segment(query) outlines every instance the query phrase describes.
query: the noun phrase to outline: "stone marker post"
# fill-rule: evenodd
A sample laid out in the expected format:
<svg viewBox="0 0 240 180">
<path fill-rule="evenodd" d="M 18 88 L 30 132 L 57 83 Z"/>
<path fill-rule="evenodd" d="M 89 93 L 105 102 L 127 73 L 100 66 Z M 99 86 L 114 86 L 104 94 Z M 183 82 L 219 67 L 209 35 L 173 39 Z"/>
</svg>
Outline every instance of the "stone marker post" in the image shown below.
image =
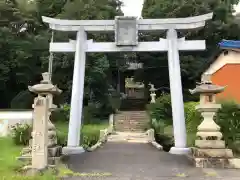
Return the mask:
<svg viewBox="0 0 240 180">
<path fill-rule="evenodd" d="M 47 147 L 48 136 L 47 131 L 48 105 L 49 106 L 48 98 L 40 95 L 35 99 L 34 105 L 34 109 L 33 116 L 34 120 L 33 122 L 32 141 L 32 164 L 31 168 L 34 169 L 41 170 L 46 168 L 48 163 L 47 162 L 48 158 Z"/>
</svg>

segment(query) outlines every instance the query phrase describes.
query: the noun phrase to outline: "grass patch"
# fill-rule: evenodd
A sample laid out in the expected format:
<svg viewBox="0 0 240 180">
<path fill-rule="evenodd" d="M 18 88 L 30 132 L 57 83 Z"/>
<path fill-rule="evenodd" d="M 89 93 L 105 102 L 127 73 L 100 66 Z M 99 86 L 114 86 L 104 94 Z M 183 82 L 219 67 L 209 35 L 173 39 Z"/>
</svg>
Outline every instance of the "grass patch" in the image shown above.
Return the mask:
<svg viewBox="0 0 240 180">
<path fill-rule="evenodd" d="M 108 122 L 104 121 L 104 122 L 97 124 L 92 124 L 84 125 L 83 124 L 82 131 L 83 134 L 91 131 L 99 131 L 108 127 Z M 58 122 L 54 123 L 57 129 L 57 131 L 62 132 L 66 134 L 68 133 L 68 122 Z"/>
<path fill-rule="evenodd" d="M 72 173 L 70 170 L 63 166 L 59 167 L 58 170 L 60 174 L 58 176 L 54 175 L 55 173 L 51 170 L 46 171 L 43 175 L 40 175 L 31 177 L 23 175 L 20 173 L 19 169 L 25 165 L 21 162 L 17 160 L 18 155 L 19 157 L 23 146 L 16 146 L 12 138 L 9 137 L 5 138 L 0 138 L 1 149 L 0 158 L 0 180 L 54 180 L 61 179 L 61 176 L 68 175 L 70 174 L 74 176 L 75 176 L 73 171 Z M 85 125 L 82 127 L 81 136 L 81 144 L 84 144 L 84 146 L 91 145 L 97 141 L 99 137 L 100 130 L 108 127 L 108 123 L 106 122 L 102 122 L 104 123 L 94 124 Z M 66 122 L 57 122 L 59 123 L 55 123 L 57 130 L 58 138 L 60 138 L 60 141 L 64 141 L 63 145 L 65 145 L 67 139 L 68 129 L 68 123 Z"/>
<path fill-rule="evenodd" d="M 196 137 L 196 133 L 194 132 L 187 132 L 187 146 L 189 147 L 193 147 L 195 142 Z M 166 128 L 165 126 L 164 133 L 165 135 L 171 137 L 173 137 L 173 126 L 167 126 Z"/>
<path fill-rule="evenodd" d="M 19 155 L 20 152 L 22 148 L 21 146 L 16 146 L 11 138 L 0 138 L 1 149 L 0 158 L 0 174 L 2 177 L 11 175 L 13 171 L 17 168 L 21 166 L 20 161 L 19 164 L 16 160 L 16 159 Z"/>
<path fill-rule="evenodd" d="M 108 127 L 108 122 L 104 121 L 101 123 L 97 124 L 93 124 L 83 125 L 82 129 L 81 130 L 81 138 L 80 142 L 83 147 L 86 148 L 93 145 L 97 142 L 99 138 L 100 130 L 104 129 Z M 57 143 L 63 146 L 66 146 L 67 141 L 68 129 L 68 122 L 56 122 L 55 125 L 57 130 L 58 140 L 59 142 Z"/>
<path fill-rule="evenodd" d="M 13 141 L 10 137 L 6 137 L 8 138 L 0 138 L 1 149 L 0 158 L 0 180 L 55 180 L 57 179 L 53 174 L 51 171 L 47 171 L 44 175 L 40 176 L 31 176 L 33 177 L 23 176 L 19 171 L 22 166 L 24 166 L 25 165 L 21 162 L 17 160 L 17 158 L 20 154 L 21 151 L 23 147 L 21 146 L 16 146 Z"/>
</svg>

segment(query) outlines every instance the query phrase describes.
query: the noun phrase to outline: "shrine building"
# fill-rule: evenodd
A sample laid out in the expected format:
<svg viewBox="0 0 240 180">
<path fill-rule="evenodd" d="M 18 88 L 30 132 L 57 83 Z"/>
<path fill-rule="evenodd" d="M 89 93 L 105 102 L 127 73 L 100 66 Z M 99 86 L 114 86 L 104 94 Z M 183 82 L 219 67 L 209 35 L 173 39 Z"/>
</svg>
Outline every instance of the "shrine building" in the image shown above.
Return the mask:
<svg viewBox="0 0 240 180">
<path fill-rule="evenodd" d="M 124 94 L 125 95 L 122 101 L 120 110 L 144 110 L 146 105 L 148 102 L 149 95 L 148 88 L 144 83 L 144 82 L 137 81 L 134 79 L 135 73 L 138 70 L 143 68 L 143 63 L 139 63 L 127 62 L 128 68 L 122 72 L 118 73 L 114 72 L 113 75 L 114 80 L 115 78 L 115 82 L 114 86 L 117 90 L 119 85 L 119 92 Z"/>
</svg>

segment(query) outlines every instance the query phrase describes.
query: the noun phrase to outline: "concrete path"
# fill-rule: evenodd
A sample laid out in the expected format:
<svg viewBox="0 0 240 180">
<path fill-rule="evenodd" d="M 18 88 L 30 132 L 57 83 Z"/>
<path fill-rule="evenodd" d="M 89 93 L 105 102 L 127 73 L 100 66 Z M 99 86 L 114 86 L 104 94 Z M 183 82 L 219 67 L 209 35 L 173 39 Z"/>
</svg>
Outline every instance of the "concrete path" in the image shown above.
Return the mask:
<svg viewBox="0 0 240 180">
<path fill-rule="evenodd" d="M 185 156 L 169 155 L 171 154 L 161 151 L 159 151 L 150 145 L 145 143 L 112 142 L 108 142 L 102 147 L 93 152 L 87 152 L 80 155 L 74 155 L 70 157 L 67 163 L 70 169 L 76 172 L 80 172 L 79 176 L 66 178 L 63 180 L 96 180 L 94 179 L 103 180 L 179 180 L 183 179 L 190 180 L 240 180 L 240 170 L 215 170 L 209 169 L 203 170 L 198 168 L 194 168 Z"/>
</svg>

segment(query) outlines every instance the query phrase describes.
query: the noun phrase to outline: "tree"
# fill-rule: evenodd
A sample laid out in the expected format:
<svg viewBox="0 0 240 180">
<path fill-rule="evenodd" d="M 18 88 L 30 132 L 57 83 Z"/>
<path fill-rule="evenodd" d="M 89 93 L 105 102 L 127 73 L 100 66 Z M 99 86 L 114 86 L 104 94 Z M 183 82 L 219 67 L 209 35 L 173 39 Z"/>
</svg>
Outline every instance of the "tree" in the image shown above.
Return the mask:
<svg viewBox="0 0 240 180">
<path fill-rule="evenodd" d="M 116 56 L 103 54 L 104 53 L 92 53 L 87 56 L 86 68 L 85 73 L 86 73 L 85 80 L 85 104 L 88 104 L 88 102 L 94 102 L 98 103 L 102 106 L 106 105 L 108 100 L 107 96 L 110 85 L 107 80 L 109 80 L 107 76 L 109 73 L 111 61 L 113 60 L 115 61 Z M 67 1 L 61 13 L 56 17 L 63 19 L 79 19 L 83 20 L 106 19 L 114 19 L 114 17 L 122 13 L 120 8 L 121 2 L 117 0 L 92 0 L 88 1 L 84 0 L 76 0 L 74 1 Z M 66 100 L 69 101 L 70 99 L 71 86 L 72 82 L 73 62 L 74 57 L 70 54 L 62 54 L 60 55 L 56 55 L 54 74 L 56 75 L 56 79 L 61 77 L 60 74 L 68 74 L 69 76 L 63 79 L 61 84 L 65 84 L 66 96 Z M 113 39 L 112 35 L 92 34 L 88 34 L 88 38 L 97 41 L 105 41 L 108 39 Z M 75 33 L 70 33 L 63 35 L 63 33 L 57 33 L 60 37 L 67 39 L 75 39 Z"/>
<path fill-rule="evenodd" d="M 3 107 L 9 106 L 11 100 L 16 96 L 13 103 L 18 99 L 26 99 L 21 96 L 27 96 L 27 86 L 39 82 L 41 78 L 41 73 L 47 70 L 49 55 L 48 48 L 51 37 L 51 32 L 47 26 L 41 21 L 41 16 L 45 16 L 72 19 L 113 19 L 117 15 L 121 15 L 121 2 L 118 0 L 68 0 L 37 0 L 33 1 L 23 0 L 0 0 L 1 25 L 0 34 L 0 45 L 5 50 L 0 52 L 1 56 L 1 77 L 0 82 L 2 95 L 1 102 Z M 107 97 L 109 85 L 107 76 L 111 70 L 112 59 L 114 62 L 117 56 L 111 55 L 105 55 L 101 53 L 88 55 L 86 67 L 85 99 L 105 105 Z M 53 81 L 64 91 L 63 96 L 63 101 L 70 101 L 73 67 L 74 59 L 73 54 L 54 54 L 53 75 Z M 66 34 L 54 32 L 54 41 L 61 41 L 70 38 L 76 38 L 72 33 Z M 113 39 L 113 35 L 88 34 L 89 38 L 93 38 L 97 40 L 106 41 L 106 39 Z M 12 105 L 18 107 L 22 105 Z"/>
<path fill-rule="evenodd" d="M 1 25 L 0 34 L 0 45 L 4 50 L 0 52 L 1 66 L 0 64 L 1 74 L 0 82 L 2 99 L 1 104 L 2 108 L 8 106 L 13 98 L 12 107 L 19 107 L 26 103 L 16 104 L 19 98 L 20 100 L 28 99 L 27 86 L 40 82 L 41 77 L 41 73 L 47 70 L 48 66 L 49 54 L 48 50 L 52 32 L 41 20 L 41 16 L 45 16 L 72 19 L 114 19 L 115 16 L 121 14 L 121 2 L 117 0 L 37 0 L 33 1 L 23 0 L 0 0 Z M 111 56 L 100 53 L 96 54 L 88 54 L 86 68 L 85 99 L 102 104 L 107 104 L 106 100 L 108 92 L 109 84 L 107 80 L 110 71 L 111 60 L 115 60 L 116 56 Z M 63 101 L 69 103 L 71 94 L 72 78 L 74 58 L 73 54 L 63 54 L 54 54 L 53 75 L 53 81 L 64 91 L 63 96 Z M 75 38 L 75 34 L 65 34 L 58 32 L 54 32 L 54 41 L 61 41 L 70 38 Z M 113 39 L 113 35 L 88 34 L 89 38 L 93 38 L 99 40 L 106 41 L 106 39 Z"/>
<path fill-rule="evenodd" d="M 0 55 L 1 69 L 0 73 L 1 78 L 0 82 L 1 102 L 1 107 L 5 107 L 5 106 L 10 104 L 11 99 L 25 86 L 31 80 L 28 78 L 32 78 L 32 72 L 37 72 L 36 66 L 30 66 L 35 63 L 33 60 L 29 61 L 35 54 L 31 52 L 32 50 L 32 44 L 34 40 L 30 34 L 21 32 L 22 26 L 26 21 L 24 14 L 17 8 L 18 6 L 15 1 L 9 1 L 1 0 L 0 3 L 1 23 L 0 32 L 0 44 L 1 50 Z M 22 73 L 24 70 L 24 74 Z"/>
<path fill-rule="evenodd" d="M 193 87 L 195 83 L 199 78 L 201 74 L 204 70 L 209 64 L 212 60 L 211 58 L 218 48 L 217 43 L 223 39 L 239 39 L 239 26 L 234 22 L 234 18 L 233 13 L 234 12 L 233 5 L 237 4 L 239 0 L 223 0 L 225 1 L 219 0 L 204 1 L 198 0 L 167 0 L 169 1 L 161 0 L 145 0 L 142 15 L 145 18 L 167 18 L 186 17 L 200 15 L 211 12 L 215 13 L 214 14 L 213 19 L 207 22 L 206 26 L 203 29 L 186 32 L 179 32 L 179 37 L 186 37 L 186 39 L 206 39 L 207 47 L 206 51 L 200 52 L 185 52 L 180 54 L 181 64 L 181 68 L 183 84 L 183 88 L 187 90 L 188 88 Z M 148 62 L 156 62 L 155 66 L 157 70 L 161 65 L 159 64 L 167 64 L 166 56 L 164 56 L 158 53 L 150 55 L 145 54 L 142 56 L 142 61 L 146 62 L 146 59 L 148 59 L 146 66 L 153 66 L 148 64 Z M 155 40 L 159 38 L 150 34 L 146 34 L 142 37 L 149 40 Z M 158 71 L 158 76 L 163 77 L 168 77 L 167 71 Z M 165 33 L 160 35 L 164 37 Z M 158 82 L 155 83 L 159 84 Z"/>
<path fill-rule="evenodd" d="M 29 1 L 21 0 L 0 0 L 0 7 L 1 21 L 0 35 L 1 57 L 1 78 L 0 83 L 1 87 L 0 91 L 2 96 L 1 107 L 9 107 L 12 99 L 16 96 L 17 99 L 29 99 L 30 93 L 24 93 L 24 91 L 28 91 L 26 86 L 31 85 L 39 82 L 42 73 L 46 67 L 48 56 L 49 55 L 48 50 L 50 35 L 48 27 L 44 25 L 40 19 L 41 15 L 47 15 L 47 10 L 43 8 L 44 3 L 36 0 L 33 4 L 28 4 Z M 12 107 L 21 107 L 15 103 L 18 101 L 13 100 Z M 44 0 L 50 5 L 54 1 Z M 31 103 L 30 106 L 22 106 L 22 108 L 31 108 Z M 48 12 L 50 17 L 53 9 Z M 54 5 L 47 8 L 54 8 L 56 9 Z M 30 103 L 25 103 L 19 102 L 22 104 L 28 104 Z M 60 0 L 56 2 L 60 3 Z"/>
</svg>

